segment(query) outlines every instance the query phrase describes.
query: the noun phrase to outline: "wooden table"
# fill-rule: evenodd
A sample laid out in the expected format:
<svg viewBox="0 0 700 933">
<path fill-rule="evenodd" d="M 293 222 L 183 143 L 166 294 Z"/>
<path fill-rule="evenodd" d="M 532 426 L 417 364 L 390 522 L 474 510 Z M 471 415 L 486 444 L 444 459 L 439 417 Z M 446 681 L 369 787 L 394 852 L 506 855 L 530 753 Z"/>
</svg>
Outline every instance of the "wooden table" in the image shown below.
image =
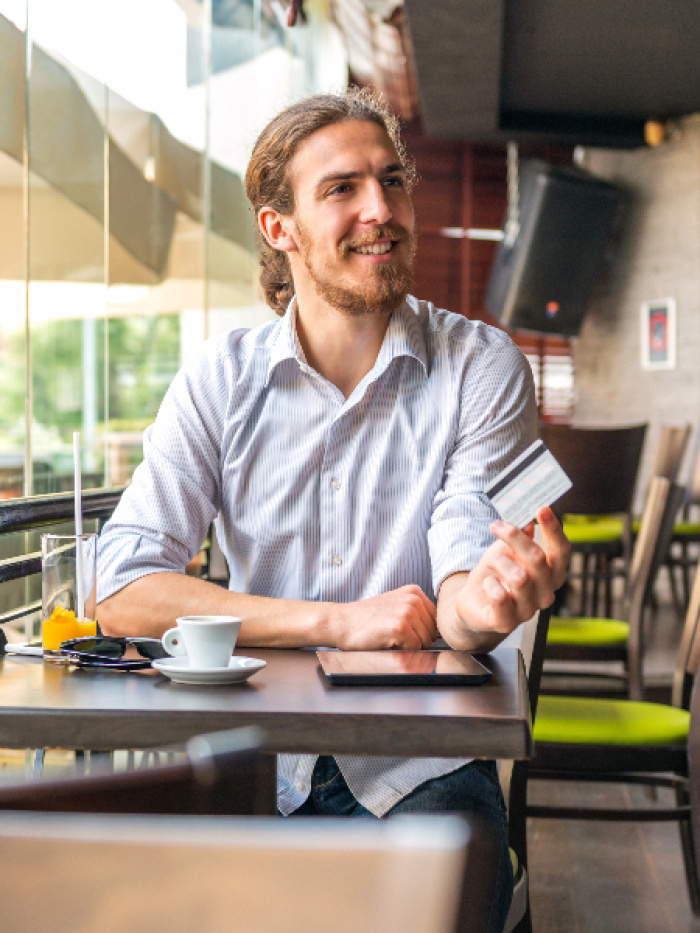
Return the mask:
<svg viewBox="0 0 700 933">
<path fill-rule="evenodd" d="M 155 671 L 130 674 L 82 669 L 69 669 L 32 657 L 6 656 L 0 660 L 0 747 L 111 750 L 152 747 L 182 742 L 199 733 L 250 725 L 263 728 L 267 752 L 426 757 L 472 757 L 522 759 L 532 755 L 532 743 L 526 683 L 520 651 L 502 646 L 484 660 L 494 675 L 486 685 L 445 688 L 331 687 L 324 682 L 314 650 L 240 650 L 235 653 L 265 659 L 267 666 L 242 685 L 198 686 L 176 684 Z"/>
</svg>

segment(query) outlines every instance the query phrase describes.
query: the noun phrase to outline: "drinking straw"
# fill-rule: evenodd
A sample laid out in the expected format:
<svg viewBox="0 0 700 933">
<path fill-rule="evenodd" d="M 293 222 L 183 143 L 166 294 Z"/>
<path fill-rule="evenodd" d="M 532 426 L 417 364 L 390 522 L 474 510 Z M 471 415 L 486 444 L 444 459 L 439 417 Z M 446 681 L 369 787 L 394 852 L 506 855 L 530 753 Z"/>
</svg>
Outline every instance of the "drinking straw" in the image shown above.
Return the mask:
<svg viewBox="0 0 700 933">
<path fill-rule="evenodd" d="M 82 621 L 84 617 L 84 586 L 83 582 L 82 537 L 83 530 L 82 515 L 81 472 L 80 441 L 80 432 L 73 432 L 73 441 L 74 481 L 74 503 L 76 547 L 77 619 Z"/>
</svg>

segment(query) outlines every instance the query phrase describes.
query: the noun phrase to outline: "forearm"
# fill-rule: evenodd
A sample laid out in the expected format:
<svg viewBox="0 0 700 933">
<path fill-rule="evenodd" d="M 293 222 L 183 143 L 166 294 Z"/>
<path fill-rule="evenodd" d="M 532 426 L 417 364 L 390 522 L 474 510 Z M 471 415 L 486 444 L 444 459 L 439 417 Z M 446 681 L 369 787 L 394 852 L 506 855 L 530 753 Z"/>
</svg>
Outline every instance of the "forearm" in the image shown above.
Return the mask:
<svg viewBox="0 0 700 933">
<path fill-rule="evenodd" d="M 144 575 L 98 604 L 97 614 L 101 629 L 105 634 L 160 637 L 169 628 L 175 626 L 177 617 L 188 615 L 232 615 L 241 617 L 243 621 L 237 642 L 238 646 L 287 647 L 335 646 L 334 622 L 340 609 L 333 604 L 271 598 L 235 593 L 207 581 L 177 573 L 162 572 Z"/>
<path fill-rule="evenodd" d="M 475 653 L 487 653 L 497 646 L 507 636 L 503 634 L 491 631 L 476 631 L 470 627 L 468 618 L 464 619 L 457 609 L 457 597 L 469 576 L 469 572 L 461 572 L 448 577 L 441 586 L 437 605 L 437 624 L 441 636 L 453 649 L 466 650 Z"/>
</svg>

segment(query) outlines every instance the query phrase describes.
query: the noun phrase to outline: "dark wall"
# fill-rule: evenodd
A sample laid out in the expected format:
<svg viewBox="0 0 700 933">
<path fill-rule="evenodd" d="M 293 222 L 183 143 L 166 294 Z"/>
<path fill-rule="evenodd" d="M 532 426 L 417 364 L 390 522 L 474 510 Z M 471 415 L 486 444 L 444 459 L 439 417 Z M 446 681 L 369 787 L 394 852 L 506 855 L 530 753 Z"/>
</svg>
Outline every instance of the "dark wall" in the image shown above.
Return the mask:
<svg viewBox="0 0 700 933">
<path fill-rule="evenodd" d="M 484 307 L 484 296 L 497 244 L 493 242 L 450 237 L 441 232 L 447 228 L 475 228 L 502 229 L 506 206 L 506 146 L 475 145 L 460 141 L 430 139 L 424 135 L 417 121 L 404 127 L 404 136 L 409 152 L 414 157 L 419 179 L 413 195 L 419 240 L 415 271 L 415 294 L 451 311 L 497 324 Z M 535 155 L 550 163 L 559 164 L 571 161 L 571 149 L 521 147 L 522 156 Z"/>
</svg>

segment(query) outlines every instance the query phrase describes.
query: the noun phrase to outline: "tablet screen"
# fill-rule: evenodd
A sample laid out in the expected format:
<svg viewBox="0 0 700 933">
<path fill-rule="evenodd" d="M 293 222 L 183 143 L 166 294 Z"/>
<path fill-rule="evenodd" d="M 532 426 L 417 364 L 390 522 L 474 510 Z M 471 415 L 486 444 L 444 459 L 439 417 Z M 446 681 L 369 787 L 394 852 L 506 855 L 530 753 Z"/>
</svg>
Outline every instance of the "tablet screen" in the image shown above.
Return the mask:
<svg viewBox="0 0 700 933">
<path fill-rule="evenodd" d="M 443 650 L 415 650 L 342 651 L 338 650 L 317 651 L 317 656 L 328 681 L 337 685 L 394 685 L 439 686 L 481 684 L 491 678 L 491 672 L 467 651 Z"/>
</svg>

